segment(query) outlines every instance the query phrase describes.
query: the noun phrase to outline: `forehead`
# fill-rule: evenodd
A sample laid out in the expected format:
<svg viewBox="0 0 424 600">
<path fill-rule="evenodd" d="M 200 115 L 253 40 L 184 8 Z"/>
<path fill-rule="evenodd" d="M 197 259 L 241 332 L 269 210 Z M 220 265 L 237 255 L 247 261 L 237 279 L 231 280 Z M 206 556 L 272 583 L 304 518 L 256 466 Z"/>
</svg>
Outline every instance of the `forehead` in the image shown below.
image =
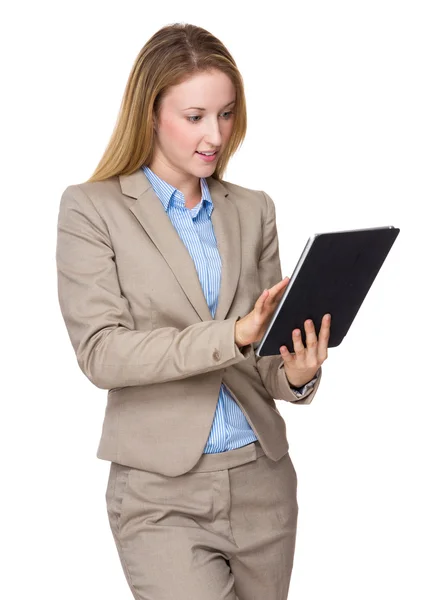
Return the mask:
<svg viewBox="0 0 424 600">
<path fill-rule="evenodd" d="M 180 83 L 169 88 L 168 92 L 164 97 L 164 104 L 172 105 L 182 109 L 191 106 L 199 106 L 207 108 L 220 107 L 235 99 L 235 88 L 230 78 L 224 73 L 217 70 L 209 72 L 203 72 L 192 76 Z"/>
</svg>

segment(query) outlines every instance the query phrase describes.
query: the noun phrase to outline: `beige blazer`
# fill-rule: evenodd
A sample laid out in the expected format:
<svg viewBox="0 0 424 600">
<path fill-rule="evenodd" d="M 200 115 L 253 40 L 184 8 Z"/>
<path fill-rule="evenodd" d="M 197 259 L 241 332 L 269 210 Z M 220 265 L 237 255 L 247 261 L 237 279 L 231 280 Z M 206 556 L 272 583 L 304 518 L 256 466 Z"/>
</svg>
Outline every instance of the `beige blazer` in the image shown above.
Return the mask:
<svg viewBox="0 0 424 600">
<path fill-rule="evenodd" d="M 139 170 L 130 175 L 114 177 L 106 181 L 67 186 L 62 196 L 59 209 L 56 254 L 59 304 L 80 368 L 93 384 L 109 391 L 97 458 L 174 477 L 192 469 L 201 456 L 209 435 L 222 382 L 226 385 L 248 420 L 267 456 L 277 462 L 288 450 L 285 423 L 276 406 L 274 398 L 305 405 L 312 401 L 321 380 L 321 367 L 314 387 L 299 398 L 292 391 L 286 378 L 281 356 L 255 357 L 253 344 L 239 349 L 233 340 L 236 320 L 250 312 L 261 292 L 282 280 L 274 203 L 266 193 L 208 177 L 207 181 L 214 206 L 211 218 L 222 262 L 221 288 L 215 319 L 211 316 L 193 261 L 143 171 Z"/>
</svg>

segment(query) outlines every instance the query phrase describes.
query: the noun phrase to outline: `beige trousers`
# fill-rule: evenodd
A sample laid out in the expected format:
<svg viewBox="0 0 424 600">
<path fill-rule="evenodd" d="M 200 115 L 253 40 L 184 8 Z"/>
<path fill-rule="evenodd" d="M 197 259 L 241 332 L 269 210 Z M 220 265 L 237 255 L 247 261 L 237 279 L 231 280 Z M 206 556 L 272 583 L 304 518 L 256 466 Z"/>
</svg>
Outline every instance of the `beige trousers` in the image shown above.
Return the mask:
<svg viewBox="0 0 424 600">
<path fill-rule="evenodd" d="M 106 495 L 108 517 L 122 566 L 129 586 L 135 599 L 140 600 L 287 600 L 294 555 L 298 511 L 297 498 L 297 476 L 288 452 L 276 463 L 264 454 L 258 441 L 237 449 L 216 454 L 204 454 L 192 470 L 180 476 L 172 477 L 111 463 Z"/>
</svg>

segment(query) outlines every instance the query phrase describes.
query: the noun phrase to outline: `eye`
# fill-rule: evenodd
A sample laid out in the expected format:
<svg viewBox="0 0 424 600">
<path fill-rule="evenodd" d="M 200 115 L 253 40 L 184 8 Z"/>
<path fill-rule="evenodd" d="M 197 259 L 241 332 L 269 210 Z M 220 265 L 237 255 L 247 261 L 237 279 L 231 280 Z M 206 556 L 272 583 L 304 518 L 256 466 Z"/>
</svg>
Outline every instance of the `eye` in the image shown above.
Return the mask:
<svg viewBox="0 0 424 600">
<path fill-rule="evenodd" d="M 192 123 L 196 123 L 199 121 L 197 120 L 191 120 L 194 119 L 201 119 L 201 116 L 190 116 L 186 118 L 188 119 L 188 121 Z M 233 114 L 233 111 L 227 111 L 221 114 L 226 115 L 228 115 L 224 117 L 224 120 L 228 120 L 230 119 L 232 114 Z"/>
</svg>

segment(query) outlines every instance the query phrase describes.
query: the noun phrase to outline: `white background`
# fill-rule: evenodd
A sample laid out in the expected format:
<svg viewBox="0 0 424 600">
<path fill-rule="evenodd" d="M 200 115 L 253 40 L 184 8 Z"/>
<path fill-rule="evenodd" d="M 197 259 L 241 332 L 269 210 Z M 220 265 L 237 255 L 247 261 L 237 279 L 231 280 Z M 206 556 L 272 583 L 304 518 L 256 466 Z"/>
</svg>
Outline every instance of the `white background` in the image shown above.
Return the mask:
<svg viewBox="0 0 424 600">
<path fill-rule="evenodd" d="M 1 17 L 2 260 L 2 534 L 3 557 L 0 596 L 9 600 L 30 597 L 58 600 L 131 599 L 109 527 L 104 496 L 110 463 L 96 458 L 107 393 L 93 386 L 79 369 L 58 307 L 55 262 L 56 227 L 60 195 L 68 185 L 85 181 L 93 173 L 111 133 L 132 63 L 147 39 L 161 26 L 179 21 L 201 25 L 222 40 L 233 55 L 245 81 L 249 127 L 246 140 L 226 172 L 225 179 L 244 186 L 267 191 L 276 203 L 283 275 L 290 275 L 310 233 L 394 224 L 401 232 L 342 345 L 329 351 L 320 389 L 311 406 L 277 403 L 286 421 L 292 459 L 298 474 L 299 525 L 289 600 L 423 600 L 423 526 L 422 459 L 423 371 L 422 280 L 423 269 L 422 224 L 424 137 L 424 22 L 421 2 L 383 0 L 264 2 L 250 6 L 243 2 L 85 2 L 23 2 L 11 4 Z"/>
</svg>

